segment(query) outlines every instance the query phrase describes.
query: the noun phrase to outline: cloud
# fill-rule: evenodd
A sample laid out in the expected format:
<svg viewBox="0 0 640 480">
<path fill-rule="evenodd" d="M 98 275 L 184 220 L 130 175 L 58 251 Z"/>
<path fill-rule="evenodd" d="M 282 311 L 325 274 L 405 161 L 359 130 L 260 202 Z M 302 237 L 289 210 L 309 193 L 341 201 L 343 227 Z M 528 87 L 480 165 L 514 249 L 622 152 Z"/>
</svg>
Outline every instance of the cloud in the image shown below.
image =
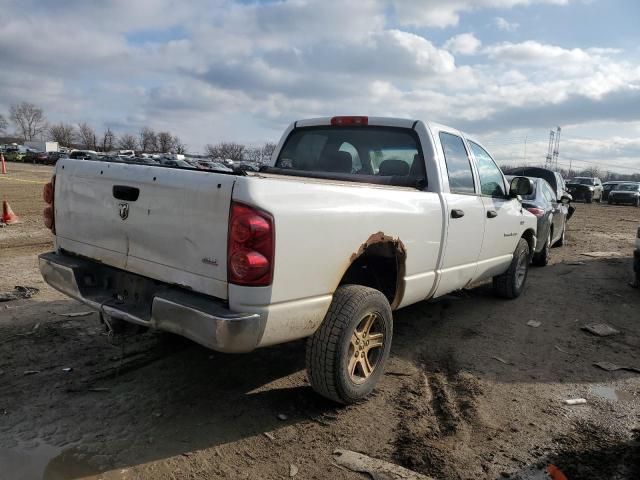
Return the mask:
<svg viewBox="0 0 640 480">
<path fill-rule="evenodd" d="M 508 42 L 498 29 L 496 43 L 484 44 L 470 31 L 452 36 L 443 45 L 435 43 L 428 30 L 410 27 L 455 25 L 462 13 L 482 9 L 501 9 L 543 3 L 566 4 L 561 0 L 453 0 L 449 2 L 368 0 L 286 0 L 271 2 L 144 0 L 131 5 L 124 0 L 93 2 L 70 0 L 55 6 L 47 2 L 9 0 L 1 13 L 0 46 L 7 69 L 0 76 L 0 112 L 6 112 L 10 104 L 25 100 L 42 105 L 50 121 L 88 121 L 100 131 L 105 126 L 135 134 L 142 125 L 172 130 L 197 152 L 204 144 L 226 139 L 245 141 L 276 140 L 284 126 L 296 118 L 347 113 L 400 116 L 438 121 L 483 135 L 520 128 L 547 129 L 556 125 L 584 125 L 605 121 L 627 125 L 640 120 L 640 67 L 629 53 L 600 45 L 551 45 L 542 39 Z M 630 144 L 620 155 L 634 151 L 636 144 Z M 38 31 L 38 35 L 22 35 L 26 31 Z M 18 15 L 28 7 L 29 15 Z"/>
<path fill-rule="evenodd" d="M 444 48 L 454 53 L 458 53 L 464 55 L 472 55 L 476 53 L 481 45 L 481 41 L 475 37 L 473 33 L 462 33 L 451 38 L 444 44 Z"/>
<path fill-rule="evenodd" d="M 406 26 L 443 28 L 458 25 L 461 13 L 468 12 L 485 8 L 502 9 L 539 4 L 567 5 L 570 0 L 450 0 L 446 2 L 439 0 L 397 0 L 391 3 L 397 19 L 400 24 Z"/>
<path fill-rule="evenodd" d="M 495 17 L 494 22 L 495 25 L 499 30 L 507 32 L 514 32 L 520 27 L 519 23 L 514 22 L 510 22 L 502 17 Z"/>
</svg>

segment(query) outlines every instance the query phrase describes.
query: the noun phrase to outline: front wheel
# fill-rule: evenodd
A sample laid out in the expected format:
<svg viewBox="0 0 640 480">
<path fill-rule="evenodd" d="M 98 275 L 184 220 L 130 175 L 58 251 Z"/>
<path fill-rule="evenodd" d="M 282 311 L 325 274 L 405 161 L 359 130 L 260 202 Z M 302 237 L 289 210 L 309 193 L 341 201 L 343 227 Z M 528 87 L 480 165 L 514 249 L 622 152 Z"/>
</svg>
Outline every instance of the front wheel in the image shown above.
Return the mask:
<svg viewBox="0 0 640 480">
<path fill-rule="evenodd" d="M 528 272 L 530 251 L 528 242 L 523 238 L 521 238 L 514 252 L 512 261 L 507 271 L 501 275 L 493 277 L 493 286 L 497 295 L 509 299 L 517 298 L 523 292 Z"/>
<path fill-rule="evenodd" d="M 353 404 L 365 399 L 372 391 L 382 375 L 389 353 L 392 339 L 393 319 L 388 299 L 378 290 L 358 285 L 343 285 L 336 290 L 328 312 L 319 329 L 308 339 L 306 349 L 306 366 L 308 379 L 316 392 L 329 399 L 344 404 Z"/>
<path fill-rule="evenodd" d="M 587 203 L 591 204 L 593 200 L 593 196 L 592 194 L 588 194 L 585 198 L 586 203 Z"/>
</svg>

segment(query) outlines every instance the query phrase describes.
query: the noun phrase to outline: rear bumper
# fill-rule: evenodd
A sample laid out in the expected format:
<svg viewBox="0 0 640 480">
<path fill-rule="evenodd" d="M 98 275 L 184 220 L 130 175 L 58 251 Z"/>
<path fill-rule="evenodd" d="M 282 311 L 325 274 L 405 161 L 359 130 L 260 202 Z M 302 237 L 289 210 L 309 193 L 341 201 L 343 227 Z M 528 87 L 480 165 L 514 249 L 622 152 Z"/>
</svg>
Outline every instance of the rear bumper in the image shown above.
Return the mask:
<svg viewBox="0 0 640 480">
<path fill-rule="evenodd" d="M 45 281 L 54 288 L 67 295 L 110 317 L 181 335 L 216 351 L 235 353 L 252 351 L 259 343 L 265 330 L 265 320 L 257 313 L 235 313 L 227 309 L 223 302 L 217 299 L 165 284 L 93 261 L 61 253 L 51 252 L 39 256 L 39 267 Z"/>
</svg>

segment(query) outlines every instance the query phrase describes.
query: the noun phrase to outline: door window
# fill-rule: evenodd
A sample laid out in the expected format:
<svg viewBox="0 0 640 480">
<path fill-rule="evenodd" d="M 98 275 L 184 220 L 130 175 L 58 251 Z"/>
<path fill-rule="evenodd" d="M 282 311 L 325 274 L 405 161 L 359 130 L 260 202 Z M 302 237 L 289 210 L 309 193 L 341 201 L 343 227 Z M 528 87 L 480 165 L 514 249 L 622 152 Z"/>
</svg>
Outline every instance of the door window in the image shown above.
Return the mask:
<svg viewBox="0 0 640 480">
<path fill-rule="evenodd" d="M 489 154 L 484 149 L 474 142 L 468 141 L 475 158 L 480 178 L 481 190 L 482 195 L 497 197 L 506 197 L 506 190 L 504 182 L 504 178 L 501 171 Z"/>
<path fill-rule="evenodd" d="M 461 137 L 441 131 L 439 135 L 443 149 L 448 173 L 450 189 L 451 193 L 468 194 L 475 194 L 475 188 L 472 169 L 466 148 Z"/>
<path fill-rule="evenodd" d="M 553 191 L 546 181 L 541 184 L 543 185 L 542 192 L 547 201 L 553 204 L 553 203 L 557 203 L 557 200 Z"/>
</svg>

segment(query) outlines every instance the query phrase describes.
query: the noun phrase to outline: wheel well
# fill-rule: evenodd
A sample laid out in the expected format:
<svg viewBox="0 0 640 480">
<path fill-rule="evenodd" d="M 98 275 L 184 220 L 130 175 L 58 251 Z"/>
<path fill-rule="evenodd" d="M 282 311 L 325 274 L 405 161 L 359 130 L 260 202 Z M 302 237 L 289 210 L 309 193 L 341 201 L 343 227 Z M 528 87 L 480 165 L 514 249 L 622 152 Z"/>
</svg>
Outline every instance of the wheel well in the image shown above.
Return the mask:
<svg viewBox="0 0 640 480">
<path fill-rule="evenodd" d="M 356 284 L 376 289 L 384 294 L 393 309 L 398 306 L 404 293 L 404 278 L 406 253 L 402 243 L 380 233 L 371 236 L 369 240 L 362 245 L 359 251 L 352 256 L 350 265 L 340 281 L 340 285 L 347 284 Z"/>
</svg>

